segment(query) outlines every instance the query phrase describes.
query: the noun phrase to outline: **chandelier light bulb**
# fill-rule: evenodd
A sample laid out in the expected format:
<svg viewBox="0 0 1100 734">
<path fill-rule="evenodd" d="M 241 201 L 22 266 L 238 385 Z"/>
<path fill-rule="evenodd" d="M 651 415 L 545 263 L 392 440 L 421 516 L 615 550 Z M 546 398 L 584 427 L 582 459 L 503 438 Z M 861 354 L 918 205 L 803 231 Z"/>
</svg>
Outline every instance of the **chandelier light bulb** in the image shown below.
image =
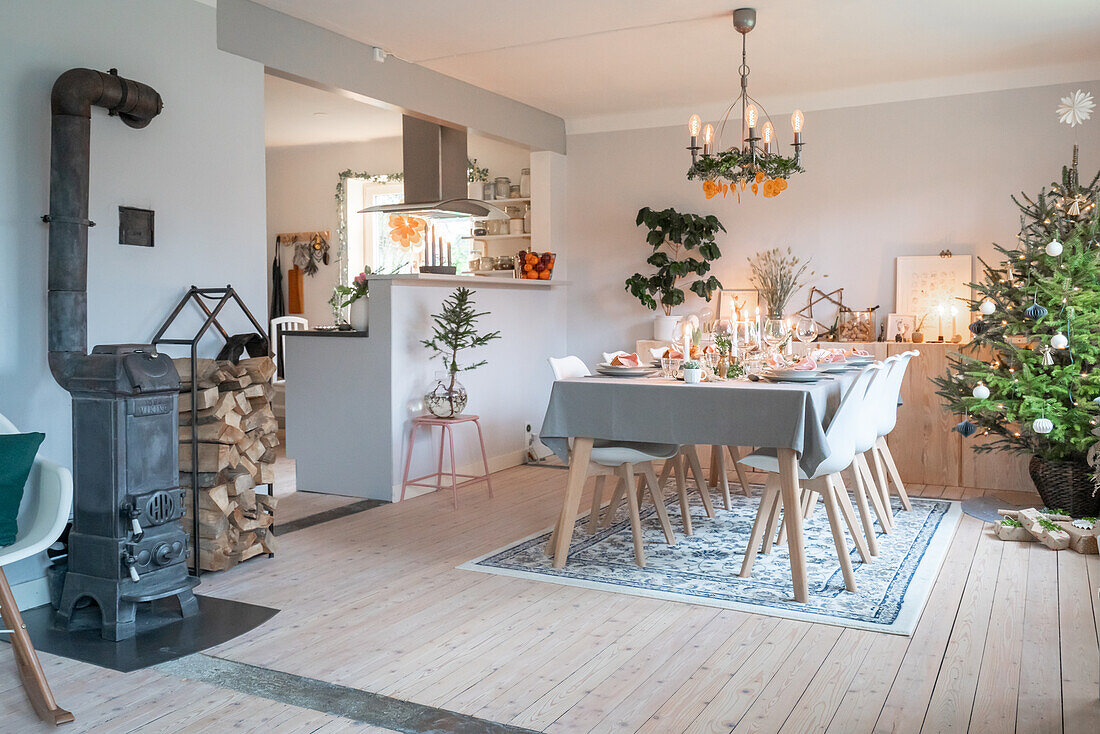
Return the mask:
<svg viewBox="0 0 1100 734">
<path fill-rule="evenodd" d="M 802 132 L 804 124 L 804 113 L 800 110 L 796 109 L 791 116 L 791 124 L 793 132 L 797 134 Z"/>
<path fill-rule="evenodd" d="M 763 128 L 763 140 L 765 153 L 769 151 L 774 135 L 774 129 L 772 123 L 769 121 L 765 121 Z"/>
<path fill-rule="evenodd" d="M 711 146 L 713 142 L 714 134 L 714 126 L 708 123 L 703 130 L 703 152 L 705 156 L 710 153 Z"/>
<path fill-rule="evenodd" d="M 698 114 L 693 114 L 689 120 L 689 128 L 690 134 L 693 139 L 698 137 L 701 126 L 701 119 Z"/>
<path fill-rule="evenodd" d="M 758 111 L 754 104 L 749 104 L 746 110 L 745 117 L 747 126 L 751 129 L 756 127 L 758 119 Z"/>
</svg>

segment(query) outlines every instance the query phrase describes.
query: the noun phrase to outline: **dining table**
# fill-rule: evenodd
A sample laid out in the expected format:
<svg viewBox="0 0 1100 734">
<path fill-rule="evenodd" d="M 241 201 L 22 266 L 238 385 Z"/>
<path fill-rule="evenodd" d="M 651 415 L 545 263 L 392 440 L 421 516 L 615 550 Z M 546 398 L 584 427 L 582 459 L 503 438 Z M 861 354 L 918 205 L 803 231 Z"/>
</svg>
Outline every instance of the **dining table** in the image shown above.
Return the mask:
<svg viewBox="0 0 1100 734">
<path fill-rule="evenodd" d="M 828 454 L 826 428 L 846 388 L 852 383 L 859 370 L 828 374 L 809 382 L 736 379 L 689 384 L 663 375 L 630 377 L 595 375 L 554 381 L 540 436 L 543 443 L 569 465 L 564 499 L 549 548 L 553 550 L 553 568 L 565 567 L 593 444 L 631 442 L 688 445 L 749 446 L 778 455 L 782 504 L 791 569 L 794 600 L 805 603 L 809 597 L 799 485 L 799 469 L 809 477 Z"/>
</svg>

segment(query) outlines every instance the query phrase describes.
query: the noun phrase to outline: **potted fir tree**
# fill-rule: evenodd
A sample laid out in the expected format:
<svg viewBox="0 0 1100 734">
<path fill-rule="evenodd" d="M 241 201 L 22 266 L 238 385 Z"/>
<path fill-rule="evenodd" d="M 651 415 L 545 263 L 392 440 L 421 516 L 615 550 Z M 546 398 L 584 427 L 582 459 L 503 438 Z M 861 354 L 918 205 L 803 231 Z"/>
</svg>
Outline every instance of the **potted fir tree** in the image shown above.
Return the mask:
<svg viewBox="0 0 1100 734">
<path fill-rule="evenodd" d="M 965 418 L 954 427 L 962 435 L 990 436 L 989 440 L 973 447 L 976 452 L 1005 451 L 1030 455 L 1029 471 L 1046 506 L 1064 509 L 1076 517 L 1098 515 L 1100 503 L 1087 457 L 1096 454 L 1095 402 L 1100 396 L 1100 346 L 1095 337 L 1100 328 L 1100 211 L 1096 206 L 1099 174 L 1085 187 L 1078 182 L 1075 145 L 1073 167 L 1064 169 L 1061 183 L 1043 191 L 1033 200 L 1022 194 L 1023 204 L 1013 197 L 1022 213 L 1023 224 L 1018 244 L 1011 249 L 995 245 L 1004 260 L 996 267 L 984 262 L 984 281 L 970 285 L 979 295 L 969 306 L 981 316 L 970 327 L 975 337 L 962 353 L 950 355 L 947 375 L 933 379 L 949 409 Z"/>
<path fill-rule="evenodd" d="M 646 206 L 637 213 L 636 226 L 645 226 L 649 231 L 645 239 L 652 251 L 646 262 L 657 270 L 648 276 L 637 272 L 626 280 L 626 289 L 646 307 L 654 311 L 660 306 L 663 312 L 655 317 L 654 338 L 663 341 L 671 340 L 678 318 L 672 315 L 672 309 L 685 301 L 685 292 L 677 286 L 680 278 L 698 277 L 689 287 L 692 292 L 709 301 L 716 290 L 722 287 L 718 279 L 709 273 L 712 262 L 720 257 L 721 253 L 715 241 L 716 233 L 726 230 L 714 215 L 682 214 L 670 208 L 658 212 Z"/>
<path fill-rule="evenodd" d="M 443 301 L 441 313 L 433 314 L 433 337 L 422 341 L 423 345 L 437 354 L 443 361 L 445 370 L 436 373 L 436 379 L 432 388 L 424 397 L 424 403 L 427 410 L 437 417 L 448 418 L 460 415 L 467 405 L 467 392 L 457 378 L 458 372 L 472 370 L 486 364 L 485 359 L 462 367 L 456 360 L 460 351 L 483 346 L 489 342 L 500 337 L 499 331 L 479 334 L 476 329 L 476 321 L 489 312 L 475 312 L 471 298 L 474 292 L 461 286 Z"/>
</svg>

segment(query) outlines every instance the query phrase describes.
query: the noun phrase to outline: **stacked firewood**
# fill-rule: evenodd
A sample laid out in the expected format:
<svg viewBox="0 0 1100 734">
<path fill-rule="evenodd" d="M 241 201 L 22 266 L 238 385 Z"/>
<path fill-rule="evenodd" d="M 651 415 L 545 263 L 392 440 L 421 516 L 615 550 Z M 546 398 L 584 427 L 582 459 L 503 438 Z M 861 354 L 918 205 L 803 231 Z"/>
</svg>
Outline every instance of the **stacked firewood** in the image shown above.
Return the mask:
<svg viewBox="0 0 1100 734">
<path fill-rule="evenodd" d="M 276 500 L 271 494 L 257 493 L 256 486 L 274 482 L 278 424 L 271 407 L 273 392 L 271 380 L 276 368 L 270 357 L 243 359 L 236 363 L 201 358 L 197 363 L 197 392 L 192 395 L 192 378 L 189 357 L 174 360 L 181 379 L 179 406 L 179 459 L 180 485 L 187 490 L 183 526 L 189 535 L 193 533 L 192 460 L 192 399 L 197 406 L 199 555 L 202 569 L 208 571 L 225 570 L 256 555 L 275 552 L 275 538 L 272 531 Z"/>
</svg>

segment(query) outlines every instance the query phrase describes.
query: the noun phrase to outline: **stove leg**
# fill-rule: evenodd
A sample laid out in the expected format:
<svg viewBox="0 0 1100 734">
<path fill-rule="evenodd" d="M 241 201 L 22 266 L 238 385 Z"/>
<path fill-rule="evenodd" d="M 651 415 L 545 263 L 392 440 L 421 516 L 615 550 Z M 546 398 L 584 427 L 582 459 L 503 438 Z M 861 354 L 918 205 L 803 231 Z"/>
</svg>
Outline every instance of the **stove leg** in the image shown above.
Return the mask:
<svg viewBox="0 0 1100 734">
<path fill-rule="evenodd" d="M 100 608 L 103 618 L 103 624 L 101 634 L 103 639 L 117 641 L 134 637 L 136 633 L 136 603 L 120 600 L 116 601 L 114 606 L 107 605 Z"/>
<path fill-rule="evenodd" d="M 191 589 L 186 589 L 176 595 L 180 605 L 181 617 L 186 618 L 196 616 L 199 612 L 198 602 Z"/>
</svg>

